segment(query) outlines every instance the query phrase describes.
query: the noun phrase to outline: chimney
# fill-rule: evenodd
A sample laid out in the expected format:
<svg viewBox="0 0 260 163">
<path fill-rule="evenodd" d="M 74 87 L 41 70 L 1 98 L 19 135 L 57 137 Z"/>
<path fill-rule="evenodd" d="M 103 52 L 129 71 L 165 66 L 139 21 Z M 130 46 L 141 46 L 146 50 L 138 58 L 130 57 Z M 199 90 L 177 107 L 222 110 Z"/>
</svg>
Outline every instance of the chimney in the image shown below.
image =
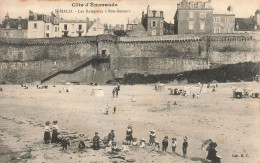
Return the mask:
<svg viewBox="0 0 260 163">
<path fill-rule="evenodd" d="M 233 12 L 233 8 L 230 4 L 230 7 L 229 5 L 227 9 L 229 12 Z"/>
</svg>

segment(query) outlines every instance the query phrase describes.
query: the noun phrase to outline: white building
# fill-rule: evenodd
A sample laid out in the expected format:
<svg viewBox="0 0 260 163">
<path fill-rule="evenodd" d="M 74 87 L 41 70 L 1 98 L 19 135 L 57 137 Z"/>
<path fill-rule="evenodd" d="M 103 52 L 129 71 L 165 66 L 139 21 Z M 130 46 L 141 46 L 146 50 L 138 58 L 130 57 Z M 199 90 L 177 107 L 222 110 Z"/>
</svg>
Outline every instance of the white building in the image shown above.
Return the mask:
<svg viewBox="0 0 260 163">
<path fill-rule="evenodd" d="M 28 38 L 43 38 L 58 37 L 59 32 L 58 17 L 56 17 L 52 12 L 51 16 L 46 15 L 42 14 L 33 13 L 32 11 L 29 11 L 28 30 Z"/>
<path fill-rule="evenodd" d="M 60 19 L 59 22 L 59 37 L 75 37 L 86 36 L 87 31 L 88 27 L 87 22 L 82 20 L 66 20 Z"/>
<path fill-rule="evenodd" d="M 89 29 L 86 35 L 89 36 L 95 36 L 105 34 L 105 29 L 104 25 L 100 23 L 100 19 L 97 19 Z"/>
</svg>

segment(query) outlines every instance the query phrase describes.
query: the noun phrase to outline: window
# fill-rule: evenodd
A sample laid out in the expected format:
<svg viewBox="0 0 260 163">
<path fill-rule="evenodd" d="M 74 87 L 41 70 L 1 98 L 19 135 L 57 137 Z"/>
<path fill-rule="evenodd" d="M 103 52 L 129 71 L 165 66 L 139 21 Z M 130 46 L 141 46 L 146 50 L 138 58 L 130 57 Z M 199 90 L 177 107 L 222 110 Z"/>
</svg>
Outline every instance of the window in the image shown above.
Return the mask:
<svg viewBox="0 0 260 163">
<path fill-rule="evenodd" d="M 160 28 L 163 28 L 163 21 L 161 21 L 160 24 Z"/>
<path fill-rule="evenodd" d="M 34 23 L 34 29 L 37 29 L 37 23 Z"/>
<path fill-rule="evenodd" d="M 228 17 L 225 18 L 225 23 L 229 22 L 228 21 Z"/>
<path fill-rule="evenodd" d="M 152 30 L 152 36 L 156 35 L 156 30 Z"/>
<path fill-rule="evenodd" d="M 79 30 L 82 30 L 82 25 L 79 25 Z"/>
<path fill-rule="evenodd" d="M 194 4 L 192 3 L 190 3 L 190 8 L 194 8 Z"/>
<path fill-rule="evenodd" d="M 216 17 L 216 22 L 219 23 L 220 21 L 220 17 Z"/>
<path fill-rule="evenodd" d="M 157 21 L 153 20 L 151 22 L 151 27 L 156 27 L 156 22 Z"/>
<path fill-rule="evenodd" d="M 47 16 L 46 19 L 47 22 L 50 22 L 50 17 Z"/>
<path fill-rule="evenodd" d="M 153 13 L 153 17 L 157 16 L 156 15 L 156 11 L 151 12 Z"/>
<path fill-rule="evenodd" d="M 55 27 L 55 32 L 59 31 L 58 30 L 58 27 Z"/>
<path fill-rule="evenodd" d="M 189 12 L 189 18 L 193 18 L 193 12 Z"/>
<path fill-rule="evenodd" d="M 34 14 L 33 20 L 37 20 L 37 14 Z"/>
<path fill-rule="evenodd" d="M 193 26 L 194 22 L 193 21 L 189 21 L 189 30 L 193 30 Z"/>
<path fill-rule="evenodd" d="M 67 24 L 64 24 L 64 30 L 67 30 Z"/>
<path fill-rule="evenodd" d="M 163 30 L 160 30 L 160 35 L 163 35 Z"/>
<path fill-rule="evenodd" d="M 49 25 L 46 25 L 46 30 L 49 30 Z"/>
<path fill-rule="evenodd" d="M 231 33 L 231 28 L 228 27 L 228 33 Z"/>
<path fill-rule="evenodd" d="M 49 38 L 49 33 L 46 33 L 46 38 Z"/>
<path fill-rule="evenodd" d="M 201 21 L 200 24 L 200 29 L 203 30 L 205 29 L 205 21 Z"/>
<path fill-rule="evenodd" d="M 218 32 L 216 33 L 221 33 L 221 27 L 218 27 Z"/>
<path fill-rule="evenodd" d="M 200 12 L 200 18 L 206 18 L 206 13 L 204 12 Z"/>
</svg>

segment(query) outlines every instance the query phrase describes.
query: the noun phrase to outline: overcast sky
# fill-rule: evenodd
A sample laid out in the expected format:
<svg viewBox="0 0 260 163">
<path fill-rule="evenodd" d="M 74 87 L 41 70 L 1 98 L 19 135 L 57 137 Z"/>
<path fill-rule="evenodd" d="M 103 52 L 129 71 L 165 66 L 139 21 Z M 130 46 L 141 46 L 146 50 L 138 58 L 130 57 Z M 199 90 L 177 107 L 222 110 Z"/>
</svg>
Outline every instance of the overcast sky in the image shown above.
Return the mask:
<svg viewBox="0 0 260 163">
<path fill-rule="evenodd" d="M 87 16 L 92 20 L 96 18 L 100 18 L 102 23 L 113 24 L 127 24 L 128 18 L 133 19 L 136 17 L 141 18 L 142 11 L 146 11 L 147 5 L 150 5 L 150 9 L 161 10 L 164 12 L 165 21 L 174 23 L 173 18 L 176 11 L 177 5 L 181 0 L 91 0 L 85 0 L 81 1 L 73 0 L 0 0 L 0 19 L 1 23 L 8 11 L 11 18 L 17 18 L 18 16 L 22 16 L 22 18 L 28 18 L 29 9 L 37 13 L 48 14 L 49 16 L 52 11 L 55 12 L 55 9 L 64 9 L 71 10 L 75 13 L 64 13 L 59 15 L 65 19 L 80 19 L 85 20 Z M 249 17 L 250 15 L 254 15 L 255 11 L 260 8 L 260 0 L 212 0 L 214 9 L 219 11 L 224 10 L 230 5 L 233 6 L 236 17 Z M 81 3 L 85 4 L 90 2 L 99 3 L 115 3 L 119 5 L 116 7 L 100 7 L 96 8 L 92 7 L 72 7 L 72 3 Z M 103 10 L 107 9 L 114 10 L 129 10 L 131 13 L 114 13 L 90 14 L 85 12 L 83 13 L 76 13 L 77 9 L 82 10 Z M 206 0 L 202 0 L 203 2 Z M 192 0 L 197 1 L 199 0 Z"/>
</svg>

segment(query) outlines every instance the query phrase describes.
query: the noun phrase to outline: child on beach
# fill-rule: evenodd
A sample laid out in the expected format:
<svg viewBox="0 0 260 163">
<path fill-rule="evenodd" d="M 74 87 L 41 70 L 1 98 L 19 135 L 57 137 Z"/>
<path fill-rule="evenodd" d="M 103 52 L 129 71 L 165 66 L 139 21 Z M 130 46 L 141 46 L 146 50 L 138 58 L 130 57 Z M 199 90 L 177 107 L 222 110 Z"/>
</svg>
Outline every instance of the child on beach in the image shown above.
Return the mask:
<svg viewBox="0 0 260 163">
<path fill-rule="evenodd" d="M 174 136 L 172 139 L 172 152 L 175 153 L 176 148 L 177 144 L 177 140 Z"/>
<path fill-rule="evenodd" d="M 168 136 L 165 136 L 162 142 L 162 151 L 166 151 L 168 146 Z"/>
<path fill-rule="evenodd" d="M 187 141 L 188 139 L 185 135 L 183 139 L 184 139 L 182 150 L 183 150 L 183 157 L 186 158 L 187 152 L 188 142 Z"/>
<path fill-rule="evenodd" d="M 156 135 L 154 130 L 149 131 L 151 132 L 149 142 L 150 145 L 153 145 L 155 141 Z"/>
</svg>

